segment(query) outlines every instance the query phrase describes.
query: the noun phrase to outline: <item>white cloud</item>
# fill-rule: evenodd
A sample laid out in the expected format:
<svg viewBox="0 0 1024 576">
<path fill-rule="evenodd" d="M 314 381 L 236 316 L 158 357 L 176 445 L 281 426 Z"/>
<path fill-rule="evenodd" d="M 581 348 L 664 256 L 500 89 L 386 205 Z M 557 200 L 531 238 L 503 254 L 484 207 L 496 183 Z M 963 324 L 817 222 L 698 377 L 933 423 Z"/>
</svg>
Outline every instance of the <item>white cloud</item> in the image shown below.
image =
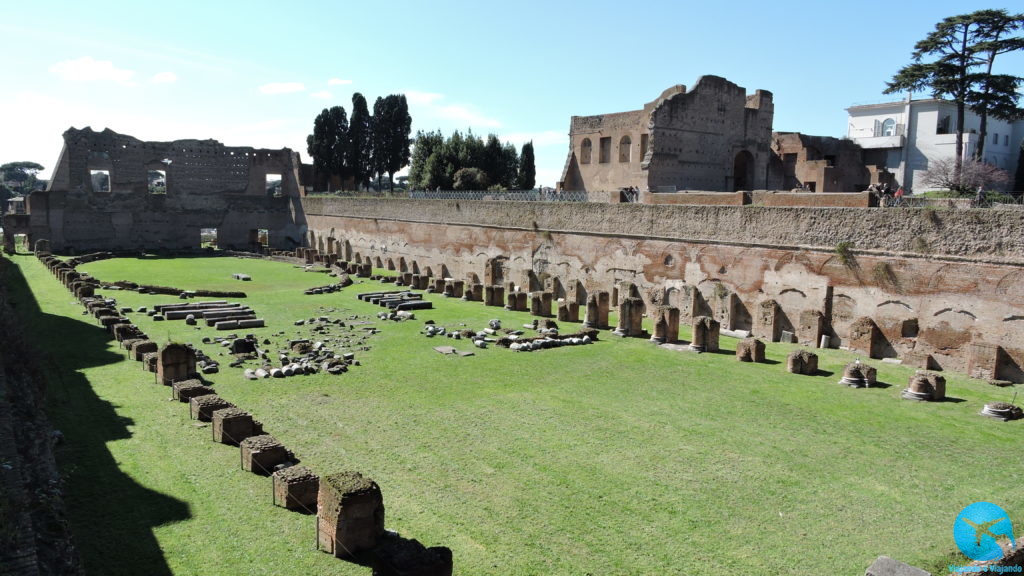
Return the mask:
<svg viewBox="0 0 1024 576">
<path fill-rule="evenodd" d="M 436 101 L 443 98 L 444 96 L 438 93 L 434 93 L 415 91 L 404 91 L 408 104 L 413 105 L 420 105 L 427 106 L 431 105 Z"/>
<path fill-rule="evenodd" d="M 172 83 L 176 82 L 178 78 L 175 73 L 166 71 L 155 74 L 150 80 L 152 83 L 159 84 Z"/>
<path fill-rule="evenodd" d="M 420 115 L 450 121 L 459 129 L 467 127 L 494 128 L 502 126 L 500 121 L 481 114 L 473 107 L 462 104 L 448 104 L 442 105 L 438 103 L 446 97 L 440 93 L 425 92 L 412 90 L 404 92 L 414 117 Z"/>
<path fill-rule="evenodd" d="M 66 80 L 79 82 L 96 81 L 107 81 L 126 86 L 135 86 L 133 79 L 134 71 L 115 67 L 111 61 L 105 60 L 96 60 L 89 56 L 85 56 L 80 58 L 58 62 L 50 67 L 49 71 Z"/>
<path fill-rule="evenodd" d="M 327 82 L 328 86 L 344 85 L 348 85 L 352 84 L 352 80 L 348 79 L 331 78 Z"/>
<path fill-rule="evenodd" d="M 319 99 L 328 99 L 332 98 L 332 94 L 326 90 L 322 90 L 310 94 L 311 97 Z"/>
<path fill-rule="evenodd" d="M 300 92 L 305 90 L 304 84 L 297 82 L 273 82 L 260 86 L 259 91 L 265 94 L 280 94 Z"/>
</svg>

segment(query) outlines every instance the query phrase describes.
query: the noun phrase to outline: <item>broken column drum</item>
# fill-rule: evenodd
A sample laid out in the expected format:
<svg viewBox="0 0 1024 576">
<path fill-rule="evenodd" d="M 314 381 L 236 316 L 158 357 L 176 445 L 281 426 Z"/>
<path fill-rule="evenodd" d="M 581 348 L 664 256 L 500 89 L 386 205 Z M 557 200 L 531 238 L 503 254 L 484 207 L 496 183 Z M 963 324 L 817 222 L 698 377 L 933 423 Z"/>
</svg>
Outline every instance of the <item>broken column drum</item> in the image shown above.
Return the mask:
<svg viewBox="0 0 1024 576">
<path fill-rule="evenodd" d="M 844 368 L 844 373 L 842 378 L 839 383 L 855 388 L 868 387 L 876 383 L 876 379 L 877 369 L 857 360 L 848 364 Z"/>
</svg>

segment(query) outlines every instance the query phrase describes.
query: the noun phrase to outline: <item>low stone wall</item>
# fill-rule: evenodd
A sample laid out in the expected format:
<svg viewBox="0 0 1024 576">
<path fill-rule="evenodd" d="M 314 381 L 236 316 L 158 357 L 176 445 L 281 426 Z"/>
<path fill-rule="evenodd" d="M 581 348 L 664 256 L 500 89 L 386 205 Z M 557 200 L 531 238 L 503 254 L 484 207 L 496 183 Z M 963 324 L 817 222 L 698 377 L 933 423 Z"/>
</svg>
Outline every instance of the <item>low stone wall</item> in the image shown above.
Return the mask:
<svg viewBox="0 0 1024 576">
<path fill-rule="evenodd" d="M 626 238 L 665 239 L 719 244 L 786 248 L 815 247 L 831 250 L 841 242 L 849 242 L 858 249 L 926 255 L 945 255 L 1024 264 L 1024 211 L 998 210 L 951 211 L 922 209 L 886 210 L 878 209 L 644 205 L 638 204 L 472 202 L 389 199 L 303 198 L 302 203 L 310 227 L 328 235 L 331 227 L 317 217 L 344 217 L 364 220 L 427 223 L 518 230 L 533 230 Z"/>
<path fill-rule="evenodd" d="M 750 193 L 740 192 L 729 193 L 725 192 L 686 192 L 664 193 L 642 192 L 640 196 L 640 202 L 645 204 L 664 205 L 707 205 L 740 206 L 750 204 Z"/>
<path fill-rule="evenodd" d="M 864 352 L 872 357 L 898 357 L 923 368 L 939 368 L 1024 382 L 1024 214 L 1012 211 L 942 211 L 922 209 L 805 208 L 591 204 L 510 203 L 345 199 L 307 199 L 308 243 L 317 254 L 335 254 L 339 262 L 381 266 L 434 279 L 448 277 L 494 290 L 552 293 L 552 297 L 584 307 L 590 294 L 608 292 L 614 308 L 623 303 L 625 284 L 637 286 L 646 316 L 662 306 L 677 307 L 684 325 L 697 316 L 712 316 L 726 330 L 743 330 L 774 341 L 788 334 L 798 341 L 816 345 L 851 347 L 859 346 L 853 324 L 868 317 L 878 329 Z"/>
<path fill-rule="evenodd" d="M 751 200 L 753 204 L 768 207 L 789 207 L 832 208 L 840 207 L 849 208 L 865 208 L 877 206 L 877 197 L 868 192 L 852 193 L 821 193 L 805 192 L 799 193 L 764 191 L 754 191 Z"/>
</svg>

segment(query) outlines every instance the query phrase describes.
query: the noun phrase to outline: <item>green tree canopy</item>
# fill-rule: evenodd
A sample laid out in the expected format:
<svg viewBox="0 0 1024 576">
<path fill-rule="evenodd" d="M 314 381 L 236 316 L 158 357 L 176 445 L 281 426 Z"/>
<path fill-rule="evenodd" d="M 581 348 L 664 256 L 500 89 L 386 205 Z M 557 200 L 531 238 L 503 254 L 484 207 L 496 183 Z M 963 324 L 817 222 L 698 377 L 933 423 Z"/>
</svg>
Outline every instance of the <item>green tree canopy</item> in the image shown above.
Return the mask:
<svg viewBox="0 0 1024 576">
<path fill-rule="evenodd" d="M 338 176 L 345 179 L 349 174 L 346 160 L 349 138 L 349 123 L 345 109 L 340 106 L 334 106 L 321 112 L 314 121 L 314 132 L 307 137 L 307 150 L 312 158 L 315 169 L 328 177 L 328 190 L 330 186 L 330 176 Z"/>
<path fill-rule="evenodd" d="M 454 176 L 453 189 L 461 191 L 486 190 L 488 186 L 488 179 L 486 173 L 479 168 L 463 168 L 456 172 Z"/>
<path fill-rule="evenodd" d="M 915 45 L 911 64 L 900 69 L 887 84 L 884 93 L 930 90 L 933 97 L 953 99 L 957 107 L 955 151 L 956 171 L 959 175 L 963 154 L 965 109 L 969 105 L 985 119 L 988 113 L 1004 114 L 1010 101 L 1015 109 L 1017 97 L 1016 90 L 1020 77 L 997 79 L 992 75 L 992 63 L 998 54 L 1021 49 L 1020 39 L 1012 37 L 1012 33 L 1020 29 L 1024 16 L 1018 14 L 1010 15 L 1004 10 L 980 10 L 973 13 L 949 17 L 936 24 L 935 29 Z M 985 136 L 983 124 L 980 141 L 984 142 Z"/>
<path fill-rule="evenodd" d="M 531 141 L 523 144 L 519 160 L 518 188 L 524 190 L 532 190 L 536 184 L 536 174 L 533 143 Z"/>
<path fill-rule="evenodd" d="M 0 184 L 5 184 L 14 192 L 26 193 L 33 190 L 37 181 L 37 174 L 45 168 L 41 164 L 29 161 L 18 161 L 0 165 Z"/>
<path fill-rule="evenodd" d="M 352 114 L 349 126 L 349 133 L 348 152 L 346 158 L 346 163 L 356 183 L 357 187 L 365 185 L 373 172 L 371 161 L 373 150 L 373 144 L 371 128 L 371 118 L 366 99 L 362 94 L 357 92 L 352 96 Z"/>
<path fill-rule="evenodd" d="M 375 101 L 371 126 L 372 138 L 372 155 L 371 162 L 373 171 L 379 178 L 384 173 L 388 173 L 393 191 L 394 174 L 410 163 L 410 142 L 411 120 L 405 95 L 393 94 L 383 98 L 379 97 Z"/>
<path fill-rule="evenodd" d="M 518 185 L 519 167 L 519 156 L 514 145 L 510 143 L 501 144 L 496 135 L 488 135 L 486 142 L 471 132 L 464 134 L 456 130 L 447 140 L 438 132 L 418 133 L 410 167 L 410 185 L 415 189 L 452 189 L 456 181 L 456 174 L 467 168 L 477 168 L 486 176 L 483 180 L 490 184 L 490 189 L 514 189 Z"/>
<path fill-rule="evenodd" d="M 414 140 L 409 175 L 409 186 L 414 189 L 434 189 L 436 185 L 431 186 L 430 177 L 428 173 L 428 160 L 438 152 L 444 144 L 446 138 L 438 131 L 425 132 L 418 131 Z"/>
</svg>

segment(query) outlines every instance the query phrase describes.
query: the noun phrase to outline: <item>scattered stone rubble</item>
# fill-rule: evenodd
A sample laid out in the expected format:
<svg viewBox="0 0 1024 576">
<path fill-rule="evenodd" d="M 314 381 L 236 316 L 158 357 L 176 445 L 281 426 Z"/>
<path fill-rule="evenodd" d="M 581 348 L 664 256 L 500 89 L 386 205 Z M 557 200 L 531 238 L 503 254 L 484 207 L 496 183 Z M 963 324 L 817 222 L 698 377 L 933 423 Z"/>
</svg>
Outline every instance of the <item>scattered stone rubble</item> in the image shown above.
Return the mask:
<svg viewBox="0 0 1024 576">
<path fill-rule="evenodd" d="M 374 292 L 363 293 L 356 295 L 360 300 L 398 311 L 420 310 L 433 308 L 432 302 L 422 299 L 422 294 L 409 291 L 380 291 Z"/>
</svg>

